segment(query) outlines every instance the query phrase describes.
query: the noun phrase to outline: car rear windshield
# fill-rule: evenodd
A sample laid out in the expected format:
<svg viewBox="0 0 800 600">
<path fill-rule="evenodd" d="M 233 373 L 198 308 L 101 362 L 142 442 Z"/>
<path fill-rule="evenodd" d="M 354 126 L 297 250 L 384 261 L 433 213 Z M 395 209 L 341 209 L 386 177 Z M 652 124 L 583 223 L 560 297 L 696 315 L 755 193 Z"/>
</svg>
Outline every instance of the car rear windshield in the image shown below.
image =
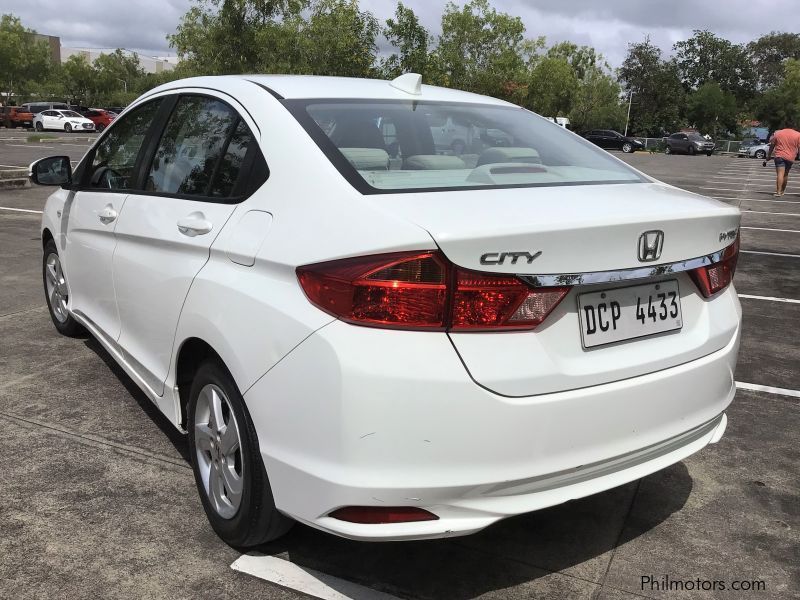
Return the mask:
<svg viewBox="0 0 800 600">
<path fill-rule="evenodd" d="M 520 107 L 477 104 L 391 100 L 284 100 L 285 104 L 342 174 L 362 193 L 375 193 L 621 183 L 637 183 L 645 181 L 639 174 L 591 143 L 555 124 Z"/>
</svg>

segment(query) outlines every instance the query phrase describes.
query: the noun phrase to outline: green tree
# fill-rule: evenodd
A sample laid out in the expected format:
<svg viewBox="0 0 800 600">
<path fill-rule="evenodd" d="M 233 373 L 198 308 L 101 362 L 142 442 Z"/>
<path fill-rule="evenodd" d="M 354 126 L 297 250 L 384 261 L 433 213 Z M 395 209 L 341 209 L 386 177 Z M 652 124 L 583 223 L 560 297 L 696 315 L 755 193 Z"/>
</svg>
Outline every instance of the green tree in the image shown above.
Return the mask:
<svg viewBox="0 0 800 600">
<path fill-rule="evenodd" d="M 737 119 L 737 103 L 735 97 L 731 94 L 722 90 L 719 84 L 709 80 L 688 96 L 687 103 L 687 117 L 690 123 L 704 133 L 710 133 L 714 138 L 725 132 L 736 132 L 738 128 Z"/>
<path fill-rule="evenodd" d="M 206 74 L 224 74 L 259 71 L 262 66 L 271 64 L 282 50 L 288 50 L 282 43 L 277 49 L 273 43 L 263 44 L 272 38 L 264 34 L 272 33 L 278 39 L 285 41 L 284 28 L 296 27 L 298 17 L 308 5 L 308 0 L 197 0 L 197 4 L 191 7 L 183 17 L 174 34 L 167 37 L 170 44 L 194 72 Z M 295 36 L 287 36 L 294 40 Z"/>
<path fill-rule="evenodd" d="M 459 7 L 451 1 L 446 5 L 442 20 L 442 31 L 435 54 L 440 79 L 439 83 L 447 86 L 509 99 L 513 92 L 513 83 L 521 78 L 524 72 L 523 45 L 525 28 L 520 18 L 498 12 L 488 4 L 488 0 L 472 0 Z"/>
<path fill-rule="evenodd" d="M 525 105 L 535 112 L 547 117 L 564 116 L 569 114 L 573 107 L 575 97 L 580 86 L 580 82 L 572 66 L 566 59 L 546 56 L 536 63 L 530 74 Z"/>
<path fill-rule="evenodd" d="M 736 45 L 725 39 L 717 36 L 708 30 L 695 30 L 692 37 L 674 44 L 675 57 L 681 79 L 687 90 L 697 89 L 705 83 L 711 81 L 716 81 L 724 91 L 734 94 L 740 101 L 752 97 L 755 87 L 755 73 L 746 48 L 741 45 Z"/>
<path fill-rule="evenodd" d="M 631 115 L 629 130 L 641 135 L 661 136 L 678 128 L 682 119 L 680 109 L 683 105 L 685 93 L 678 74 L 678 68 L 674 61 L 664 61 L 661 57 L 661 50 L 647 38 L 642 42 L 629 44 L 627 55 L 619 71 L 619 77 L 628 99 L 632 92 Z"/>
<path fill-rule="evenodd" d="M 571 42 L 564 41 L 556 44 L 550 47 L 546 52 L 546 56 L 552 58 L 559 58 L 568 62 L 578 79 L 582 80 L 592 71 L 604 65 L 601 54 L 600 56 L 593 47 L 586 46 L 579 46 Z"/>
<path fill-rule="evenodd" d="M 4 14 L 0 19 L 0 91 L 9 99 L 14 96 L 25 96 L 37 82 L 45 78 L 50 68 L 50 57 L 49 48 L 46 42 L 36 40 L 34 31 L 24 27 L 19 19 L 10 14 Z"/>
<path fill-rule="evenodd" d="M 73 54 L 61 66 L 59 70 L 59 78 L 63 91 L 70 102 L 78 105 L 91 103 L 95 97 L 97 81 L 97 71 L 82 54 Z"/>
<path fill-rule="evenodd" d="M 596 68 L 588 71 L 577 90 L 569 116 L 572 128 L 576 131 L 583 131 L 596 128 L 624 130 L 626 114 L 626 106 L 620 103 L 621 87 L 614 77 L 600 69 Z"/>
<path fill-rule="evenodd" d="M 785 64 L 783 80 L 776 86 L 766 91 L 760 99 L 756 108 L 756 116 L 773 130 L 789 125 L 800 126 L 800 60 L 794 59 L 788 59 Z"/>
<path fill-rule="evenodd" d="M 357 0 L 316 0 L 312 6 L 312 11 L 307 24 L 302 30 L 305 46 L 304 58 L 307 70 L 313 74 L 358 77 L 368 77 L 375 76 L 375 63 L 377 52 L 376 38 L 380 30 L 379 22 L 370 11 L 361 11 Z"/>
<path fill-rule="evenodd" d="M 382 61 L 380 71 L 385 78 L 392 79 L 404 73 L 412 72 L 419 73 L 426 79 L 429 69 L 428 50 L 432 40 L 428 30 L 422 25 L 413 10 L 405 6 L 402 2 L 398 2 L 394 18 L 387 19 L 383 34 L 386 38 L 398 51 Z"/>
<path fill-rule="evenodd" d="M 114 52 L 100 55 L 94 60 L 93 65 L 96 74 L 94 103 L 103 104 L 127 104 L 137 97 L 143 91 L 142 86 L 145 73 L 136 54 L 125 54 L 121 49 L 116 49 Z"/>
<path fill-rule="evenodd" d="M 800 59 L 800 34 L 779 32 L 774 31 L 749 43 L 747 47 L 756 77 L 756 86 L 761 90 L 776 86 L 782 81 L 784 74 L 784 68 L 787 58 Z"/>
</svg>

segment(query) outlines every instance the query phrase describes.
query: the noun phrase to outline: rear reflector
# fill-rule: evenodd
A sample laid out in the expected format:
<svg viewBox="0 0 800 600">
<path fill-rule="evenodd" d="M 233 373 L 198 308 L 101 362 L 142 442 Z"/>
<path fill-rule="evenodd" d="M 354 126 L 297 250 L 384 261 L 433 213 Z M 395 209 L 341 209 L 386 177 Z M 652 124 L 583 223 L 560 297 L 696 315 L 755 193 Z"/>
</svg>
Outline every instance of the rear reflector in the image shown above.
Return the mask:
<svg viewBox="0 0 800 600">
<path fill-rule="evenodd" d="M 720 261 L 707 266 L 702 267 L 692 270 L 690 274 L 698 288 L 704 297 L 708 298 L 724 289 L 730 284 L 733 279 L 738 259 L 740 240 L 738 234 L 736 240 L 724 250 Z"/>
<path fill-rule="evenodd" d="M 496 275 L 464 270 L 452 264 L 438 251 L 387 254 L 339 260 L 297 268 L 299 281 L 307 296 L 318 307 L 346 322 L 377 327 L 445 331 L 471 331 L 532 329 L 539 325 L 567 294 L 570 287 L 531 288 L 512 275 Z"/>
<path fill-rule="evenodd" d="M 362 524 L 381 524 L 414 522 L 438 520 L 438 516 L 426 510 L 416 507 L 383 507 L 361 506 L 350 506 L 337 509 L 328 515 L 331 517 L 343 521 Z"/>
</svg>

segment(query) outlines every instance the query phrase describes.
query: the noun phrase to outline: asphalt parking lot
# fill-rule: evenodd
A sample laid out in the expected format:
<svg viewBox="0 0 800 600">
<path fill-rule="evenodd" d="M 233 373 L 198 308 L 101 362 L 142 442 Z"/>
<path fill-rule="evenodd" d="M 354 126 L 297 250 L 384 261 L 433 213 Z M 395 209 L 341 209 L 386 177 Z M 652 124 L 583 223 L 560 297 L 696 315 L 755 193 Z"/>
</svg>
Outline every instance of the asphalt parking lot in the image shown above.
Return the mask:
<svg viewBox="0 0 800 600">
<path fill-rule="evenodd" d="M 800 188 L 800 173 L 793 173 L 786 196 L 773 199 L 774 171 L 755 160 L 713 156 L 669 156 L 639 153 L 621 158 L 645 172 L 675 185 L 742 208 L 742 247 L 735 282 L 744 310 L 743 338 L 736 378 L 740 388 L 728 412 L 729 426 L 722 441 L 661 472 L 601 494 L 507 520 L 471 537 L 421 542 L 369 544 L 342 540 L 298 524 L 287 537 L 260 549 L 266 580 L 230 567 L 251 570 L 245 557 L 219 540 L 206 522 L 188 463 L 186 444 L 94 340 L 60 338 L 51 324 L 41 291 L 39 221 L 48 188 L 0 191 L 0 410 L 5 429 L 0 445 L 0 598 L 297 598 L 312 592 L 326 598 L 412 598 L 435 599 L 506 598 L 601 599 L 654 598 L 800 598 Z M 65 152 L 77 159 L 84 150 L 65 142 L 13 143 L 5 131 L 0 136 L 0 165 L 24 166 L 37 157 Z M 641 582 L 645 576 L 656 582 L 664 578 L 723 583 L 726 589 L 663 592 Z M 752 586 L 750 591 L 731 591 L 735 581 Z"/>
</svg>

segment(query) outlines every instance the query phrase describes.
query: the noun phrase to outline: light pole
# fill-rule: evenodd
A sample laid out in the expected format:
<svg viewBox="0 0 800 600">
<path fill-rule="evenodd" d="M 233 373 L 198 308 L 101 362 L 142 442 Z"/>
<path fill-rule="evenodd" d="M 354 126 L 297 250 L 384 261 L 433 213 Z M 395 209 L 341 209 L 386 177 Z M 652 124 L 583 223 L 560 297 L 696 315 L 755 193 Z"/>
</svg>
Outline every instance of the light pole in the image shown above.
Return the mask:
<svg viewBox="0 0 800 600">
<path fill-rule="evenodd" d="M 124 87 L 124 91 L 126 95 L 127 93 L 127 82 L 124 80 L 120 78 L 117 78 L 117 80 L 122 82 Z"/>
<path fill-rule="evenodd" d="M 632 88 L 629 95 L 629 103 L 626 120 L 625 130 L 624 135 L 627 136 L 629 122 L 631 109 L 632 99 L 633 93 Z"/>
</svg>

